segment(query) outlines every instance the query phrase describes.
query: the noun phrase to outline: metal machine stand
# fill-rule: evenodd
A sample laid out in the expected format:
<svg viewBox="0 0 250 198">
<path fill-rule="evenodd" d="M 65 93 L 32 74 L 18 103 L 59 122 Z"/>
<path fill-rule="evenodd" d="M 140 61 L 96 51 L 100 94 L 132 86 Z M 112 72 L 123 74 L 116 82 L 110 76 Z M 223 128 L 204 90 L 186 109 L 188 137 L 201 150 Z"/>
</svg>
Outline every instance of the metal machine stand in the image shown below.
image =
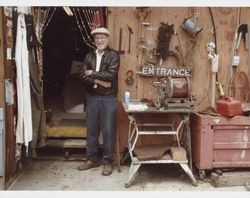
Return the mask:
<svg viewBox="0 0 250 198">
<path fill-rule="evenodd" d="M 129 172 L 129 176 L 127 182 L 124 184 L 127 189 L 133 181 L 138 170 L 142 164 L 150 164 L 171 163 L 180 164 L 180 165 L 192 181 L 193 186 L 197 186 L 197 182 L 193 174 L 189 164 L 190 158 L 192 161 L 191 154 L 191 141 L 190 134 L 185 134 L 185 139 L 187 140 L 186 144 L 188 148 L 188 154 L 189 160 L 187 158 L 184 160 L 173 160 L 170 154 L 164 154 L 162 158 L 155 160 L 139 160 L 135 155 L 134 150 L 137 142 L 140 135 L 173 135 L 178 146 L 181 147 L 179 137 L 180 137 L 181 127 L 186 127 L 186 133 L 190 133 L 189 126 L 186 126 L 187 124 L 189 125 L 189 112 L 184 112 L 186 116 L 182 116 L 182 118 L 179 122 L 175 120 L 171 123 L 159 123 L 155 122 L 151 123 L 151 122 L 138 123 L 134 115 L 140 113 L 178 113 L 173 110 L 167 111 L 169 110 L 163 110 L 151 109 L 144 111 L 127 111 L 125 104 L 123 109 L 128 113 L 128 117 L 130 122 L 129 126 L 128 141 L 128 146 L 129 154 L 131 158 L 131 164 Z M 158 130 L 157 127 L 161 128 L 161 130 Z M 193 162 L 191 161 L 190 164 Z M 151 130 L 154 129 L 156 130 Z"/>
</svg>

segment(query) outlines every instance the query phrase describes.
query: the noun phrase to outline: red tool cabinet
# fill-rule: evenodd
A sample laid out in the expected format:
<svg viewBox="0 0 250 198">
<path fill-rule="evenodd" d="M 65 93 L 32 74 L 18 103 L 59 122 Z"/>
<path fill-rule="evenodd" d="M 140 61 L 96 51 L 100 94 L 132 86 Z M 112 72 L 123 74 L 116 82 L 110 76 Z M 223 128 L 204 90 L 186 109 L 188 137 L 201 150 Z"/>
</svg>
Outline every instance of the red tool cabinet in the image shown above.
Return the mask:
<svg viewBox="0 0 250 198">
<path fill-rule="evenodd" d="M 190 119 L 190 124 L 192 143 L 192 151 L 193 163 L 199 170 L 200 177 L 205 176 L 205 171 L 210 170 L 216 168 L 250 167 L 250 117 L 244 116 L 236 116 L 230 119 L 224 117 L 216 116 L 212 116 L 204 114 L 192 113 Z"/>
</svg>

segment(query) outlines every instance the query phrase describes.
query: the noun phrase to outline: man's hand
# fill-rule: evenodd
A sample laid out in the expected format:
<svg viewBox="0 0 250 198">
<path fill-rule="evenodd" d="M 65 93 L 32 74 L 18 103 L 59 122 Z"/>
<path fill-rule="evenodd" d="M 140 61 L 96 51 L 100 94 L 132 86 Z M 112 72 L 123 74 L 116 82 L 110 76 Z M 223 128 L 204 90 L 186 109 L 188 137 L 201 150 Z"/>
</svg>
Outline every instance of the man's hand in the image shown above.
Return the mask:
<svg viewBox="0 0 250 198">
<path fill-rule="evenodd" d="M 111 82 L 104 81 L 97 79 L 94 80 L 95 83 L 100 85 L 106 88 L 112 87 L 111 86 Z"/>
<path fill-rule="evenodd" d="M 92 74 L 93 70 L 86 70 L 84 74 L 86 75 L 84 76 L 90 76 Z"/>
</svg>

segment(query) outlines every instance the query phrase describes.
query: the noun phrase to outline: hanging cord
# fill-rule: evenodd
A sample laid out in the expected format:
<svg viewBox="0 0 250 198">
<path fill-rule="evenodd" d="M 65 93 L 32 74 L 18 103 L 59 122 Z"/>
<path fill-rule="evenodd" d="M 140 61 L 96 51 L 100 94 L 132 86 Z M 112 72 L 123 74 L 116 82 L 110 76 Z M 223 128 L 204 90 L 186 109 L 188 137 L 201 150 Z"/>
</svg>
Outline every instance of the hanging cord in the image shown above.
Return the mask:
<svg viewBox="0 0 250 198">
<path fill-rule="evenodd" d="M 230 85 L 231 89 L 231 93 L 230 95 L 234 98 L 236 98 L 236 90 L 238 90 L 240 88 L 244 88 L 244 90 L 241 90 L 241 93 L 245 93 L 245 98 L 243 98 L 243 95 L 241 99 L 237 98 L 242 101 L 240 102 L 246 103 L 248 100 L 249 93 L 250 89 L 249 84 L 249 80 L 247 74 L 243 71 L 238 71 L 238 73 L 237 71 L 233 77 L 232 81 Z M 244 86 L 236 87 L 236 83 L 238 80 L 238 79 L 241 75 L 244 79 Z"/>
<path fill-rule="evenodd" d="M 76 13 L 75 8 L 72 8 L 72 9 L 74 13 L 74 15 L 76 19 L 77 24 L 83 39 L 84 43 L 89 46 L 89 47 L 94 49 L 96 47 L 94 47 L 90 44 L 89 43 L 85 37 L 83 33 L 83 31 L 81 27 Z"/>
<path fill-rule="evenodd" d="M 56 9 L 56 8 L 55 6 L 54 10 L 53 10 L 51 15 L 49 19 L 48 19 L 46 24 L 45 24 L 43 29 L 42 32 L 43 33 L 47 27 L 51 20 L 53 16 Z M 47 19 L 50 11 L 49 9 L 48 12 L 46 15 L 45 21 Z"/>
<path fill-rule="evenodd" d="M 92 41 L 91 37 L 90 37 L 85 25 L 80 11 L 79 8 L 77 9 L 79 16 L 79 17 L 83 27 L 84 27 L 85 33 L 86 34 L 89 41 L 94 47 L 95 45 Z"/>
</svg>

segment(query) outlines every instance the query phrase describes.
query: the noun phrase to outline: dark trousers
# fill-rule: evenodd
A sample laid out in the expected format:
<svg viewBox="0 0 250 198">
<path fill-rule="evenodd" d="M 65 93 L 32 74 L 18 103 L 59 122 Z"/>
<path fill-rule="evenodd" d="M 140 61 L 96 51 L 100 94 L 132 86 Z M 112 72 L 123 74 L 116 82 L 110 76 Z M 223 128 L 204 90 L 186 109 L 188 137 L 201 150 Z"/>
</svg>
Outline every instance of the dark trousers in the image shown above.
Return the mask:
<svg viewBox="0 0 250 198">
<path fill-rule="evenodd" d="M 116 97 L 97 97 L 86 94 L 86 113 L 87 135 L 87 144 L 86 155 L 87 159 L 94 162 L 98 161 L 98 142 L 100 131 L 103 135 L 103 157 L 102 164 L 109 164 L 113 162 L 113 154 L 116 141 L 117 123 L 117 109 L 118 103 Z"/>
</svg>

